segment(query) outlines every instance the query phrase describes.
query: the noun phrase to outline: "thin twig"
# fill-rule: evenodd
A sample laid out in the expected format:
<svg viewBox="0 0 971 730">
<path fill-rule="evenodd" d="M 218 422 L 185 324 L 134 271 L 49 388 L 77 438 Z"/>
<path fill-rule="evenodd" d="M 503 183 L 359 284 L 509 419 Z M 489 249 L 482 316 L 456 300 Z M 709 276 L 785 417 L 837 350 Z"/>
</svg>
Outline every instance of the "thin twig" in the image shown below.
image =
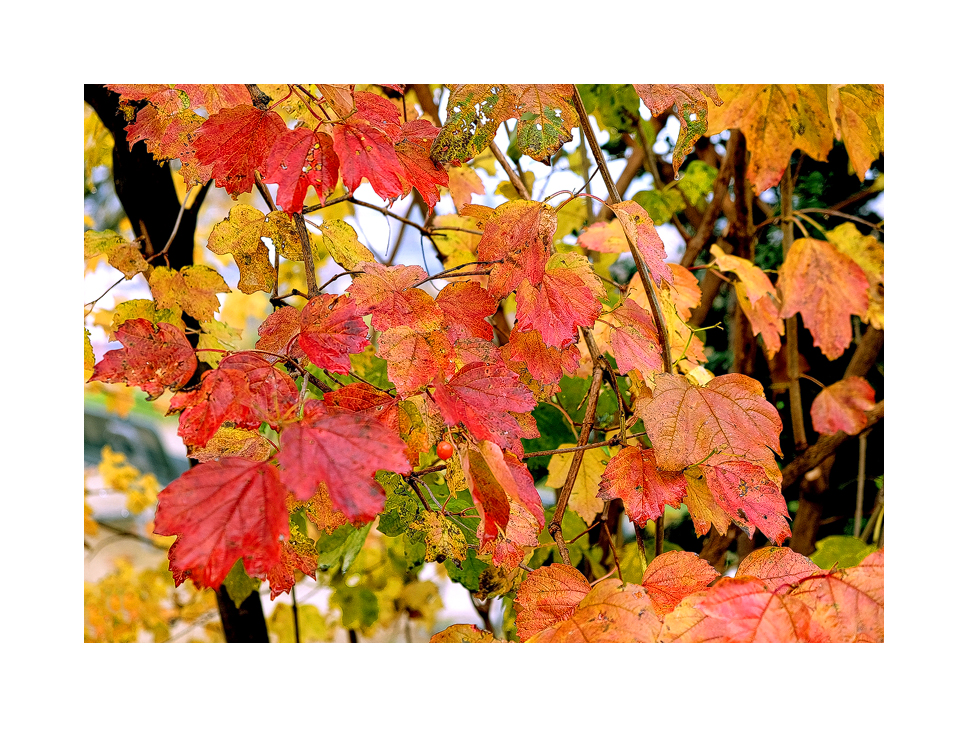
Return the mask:
<svg viewBox="0 0 971 730">
<path fill-rule="evenodd" d="M 808 444 L 806 434 L 799 379 L 798 323 L 796 314 L 786 320 L 786 360 L 789 385 L 789 399 L 794 441 L 797 454 L 806 450 Z M 784 258 L 788 255 L 794 241 L 792 220 L 794 220 L 792 205 L 793 183 L 789 165 L 787 165 L 781 181 L 779 190 L 780 194 L 783 238 L 782 245 Z"/>
<path fill-rule="evenodd" d="M 847 219 L 867 226 L 873 229 L 882 231 L 884 223 L 882 222 L 876 224 L 859 217 L 843 213 L 832 208 L 804 208 L 797 211 L 801 213 L 812 213 L 835 216 Z"/>
<path fill-rule="evenodd" d="M 855 508 L 853 537 L 859 538 L 861 530 L 862 520 L 864 489 L 866 461 L 867 439 L 868 431 L 863 431 L 859 437 L 859 453 L 856 502 Z"/>
<path fill-rule="evenodd" d="M 525 187 L 524 183 L 517 173 L 513 169 L 505 155 L 499 148 L 494 139 L 490 144 L 490 149 L 506 173 L 510 181 L 520 196 L 524 200 L 529 200 L 530 196 Z"/>
</svg>

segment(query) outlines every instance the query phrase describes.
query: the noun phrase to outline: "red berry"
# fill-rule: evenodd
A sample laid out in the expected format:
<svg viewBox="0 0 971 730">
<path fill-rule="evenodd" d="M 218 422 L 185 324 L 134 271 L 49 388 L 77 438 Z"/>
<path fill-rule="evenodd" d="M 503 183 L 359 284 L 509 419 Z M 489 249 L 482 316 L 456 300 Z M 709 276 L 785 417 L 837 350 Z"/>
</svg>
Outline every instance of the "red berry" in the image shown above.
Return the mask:
<svg viewBox="0 0 971 730">
<path fill-rule="evenodd" d="M 451 458 L 454 452 L 453 445 L 446 441 L 440 441 L 437 446 L 437 454 L 440 459 L 447 460 Z"/>
</svg>

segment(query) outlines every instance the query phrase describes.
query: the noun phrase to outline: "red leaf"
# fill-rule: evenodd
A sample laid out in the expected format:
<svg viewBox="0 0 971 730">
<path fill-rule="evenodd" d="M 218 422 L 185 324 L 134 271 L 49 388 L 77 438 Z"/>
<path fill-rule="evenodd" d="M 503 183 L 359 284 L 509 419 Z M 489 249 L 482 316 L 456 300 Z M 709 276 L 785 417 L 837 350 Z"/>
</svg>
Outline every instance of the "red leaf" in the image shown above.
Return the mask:
<svg viewBox="0 0 971 730">
<path fill-rule="evenodd" d="M 388 376 L 403 396 L 415 393 L 423 387 L 437 378 L 450 375 L 455 370 L 452 364 L 452 346 L 442 331 L 416 331 L 407 326 L 390 328 L 380 334 L 378 354 L 388 362 Z"/>
<path fill-rule="evenodd" d="M 580 602 L 572 614 L 558 623 L 533 635 L 529 641 L 535 643 L 555 642 L 560 643 L 652 643 L 656 641 L 661 627 L 660 623 L 652 608 L 650 600 L 643 586 L 624 584 L 616 579 L 606 579 L 597 583 Z"/>
<path fill-rule="evenodd" d="M 343 124 L 334 125 L 334 150 L 340 160 L 341 174 L 348 189 L 353 193 L 366 176 L 377 195 L 385 199 L 395 198 L 402 194 L 400 178 L 406 175 L 399 162 L 395 149 L 395 143 L 401 140 L 401 129 L 398 123 L 398 110 L 390 101 L 366 92 L 354 93 L 356 112 Z"/>
<path fill-rule="evenodd" d="M 322 201 L 337 185 L 339 173 L 339 161 L 334 151 L 332 138 L 328 135 L 305 128 L 299 128 L 294 130 L 288 130 L 279 137 L 270 152 L 267 162 L 267 172 L 265 182 L 279 184 L 276 198 L 277 206 L 289 213 L 299 213 L 302 209 L 308 187 L 313 185 Z"/>
<path fill-rule="evenodd" d="M 858 566 L 805 578 L 793 590 L 791 595 L 807 604 L 812 613 L 811 640 L 817 642 L 884 642 L 884 552 L 881 550 L 866 557 Z"/>
<path fill-rule="evenodd" d="M 478 218 L 483 234 L 477 249 L 480 260 L 499 261 L 493 268 L 489 278 L 489 291 L 497 298 L 503 297 L 518 287 L 524 279 L 537 286 L 543 279 L 546 264 L 553 252 L 553 239 L 557 225 L 556 213 L 550 206 L 536 201 L 514 200 L 503 204 L 494 210 L 483 206 L 469 205 L 462 208 L 462 215 Z"/>
<path fill-rule="evenodd" d="M 276 112 L 260 110 L 250 105 L 243 104 L 220 112 L 209 117 L 201 127 L 195 140 L 196 156 L 200 163 L 213 166 L 213 177 L 217 186 L 225 188 L 227 192 L 234 197 L 251 190 L 255 181 L 254 171 L 258 170 L 264 177 L 267 173 L 266 164 L 269 153 L 279 137 L 288 131 L 284 121 Z"/>
<path fill-rule="evenodd" d="M 350 372 L 349 354 L 363 352 L 369 343 L 367 326 L 360 315 L 354 302 L 350 297 L 323 294 L 311 299 L 301 311 L 299 345 L 313 364 L 331 372 L 345 374 Z"/>
<path fill-rule="evenodd" d="M 170 324 L 160 323 L 157 327 L 146 319 L 128 319 L 117 328 L 116 337 L 123 345 L 122 349 L 107 352 L 102 360 L 96 364 L 89 382 L 124 383 L 142 388 L 153 399 L 159 397 L 165 388 L 176 390 L 184 386 L 194 374 L 197 367 L 197 361 L 194 350 L 183 333 Z"/>
<path fill-rule="evenodd" d="M 476 506 L 482 519 L 480 529 L 482 546 L 496 538 L 500 530 L 505 533 L 510 522 L 511 503 L 515 503 L 525 508 L 535 519 L 537 533 L 545 523 L 541 501 L 528 469 L 511 452 L 506 452 L 490 441 L 483 441 L 478 444 L 460 448 L 460 459 Z"/>
<path fill-rule="evenodd" d="M 769 546 L 752 552 L 742 560 L 737 569 L 735 578 L 754 577 L 761 580 L 774 590 L 783 586 L 793 586 L 806 577 L 823 573 L 821 569 L 807 557 L 799 554 L 786 547 L 773 547 Z"/>
<path fill-rule="evenodd" d="M 440 129 L 423 118 L 406 123 L 402 128 L 402 140 L 395 145 L 395 151 L 403 171 L 402 179 L 408 185 L 407 190 L 403 186 L 402 194 L 406 194 L 413 185 L 429 207 L 433 207 L 440 199 L 438 185 L 447 186 L 449 182 L 448 172 L 436 162 L 430 159 L 430 149 Z"/>
<path fill-rule="evenodd" d="M 289 534 L 289 520 L 285 502 L 285 491 L 280 481 L 276 467 L 266 462 L 256 462 L 237 457 L 226 457 L 221 460 L 201 464 L 192 468 L 161 491 L 155 520 L 155 534 L 179 536 L 169 551 L 170 566 L 179 584 L 188 576 L 199 587 L 218 589 L 236 561 L 242 557 L 245 570 L 252 575 L 263 574 L 280 561 L 281 539 Z"/>
<path fill-rule="evenodd" d="M 598 497 L 605 500 L 621 498 L 630 521 L 642 527 L 650 520 L 656 519 L 663 513 L 664 505 L 679 506 L 686 495 L 687 483 L 684 475 L 679 472 L 662 472 L 658 470 L 653 449 L 645 449 L 638 446 L 626 446 L 609 461 L 604 471 Z"/>
<path fill-rule="evenodd" d="M 441 410 L 445 422 L 452 427 L 464 422 L 475 438 L 490 440 L 522 457 L 523 449 L 519 439 L 524 433 L 519 423 L 509 412 L 530 413 L 536 405 L 535 398 L 512 371 L 503 365 L 490 365 L 479 363 L 466 366 L 447 382 L 438 384 L 432 397 Z"/>
<path fill-rule="evenodd" d="M 476 282 L 453 282 L 444 287 L 434 301 L 445 316 L 448 338 L 454 344 L 457 340 L 469 338 L 481 338 L 491 342 L 493 337 L 492 325 L 483 319 L 495 313 L 497 306 L 496 299 Z"/>
<path fill-rule="evenodd" d="M 270 595 L 271 601 L 283 593 L 289 593 L 297 580 L 294 572 L 298 570 L 315 581 L 318 562 L 318 554 L 313 540 L 296 532 L 291 527 L 291 540 L 282 543 L 281 556 L 280 562 L 268 571 L 266 577 L 270 587 Z"/>
<path fill-rule="evenodd" d="M 579 337 L 577 327 L 588 327 L 593 325 L 603 308 L 598 298 L 604 297 L 604 287 L 586 259 L 575 253 L 557 253 L 549 260 L 541 283 L 535 288 L 527 282 L 522 282 L 517 291 L 517 324 L 524 332 L 539 331 L 544 343 L 552 347 L 564 347 L 577 341 Z"/>
<path fill-rule="evenodd" d="M 867 421 L 866 413 L 875 407 L 875 391 L 866 380 L 857 376 L 851 376 L 823 389 L 814 400 L 811 409 L 812 426 L 818 433 L 832 435 L 842 431 L 850 435 L 856 435 L 866 427 Z"/>
<path fill-rule="evenodd" d="M 755 578 L 732 579 L 728 578 L 720 581 L 711 589 L 691 595 L 665 617 L 660 637 L 660 642 L 723 642 L 740 643 L 763 642 L 807 642 L 810 636 L 810 612 L 802 601 L 772 590 L 767 584 Z"/>
<path fill-rule="evenodd" d="M 646 569 L 642 581 L 657 615 L 661 617 L 673 610 L 685 597 L 706 587 L 720 575 L 707 561 L 694 553 L 682 551 L 674 551 L 659 555 L 653 559 Z"/>
<path fill-rule="evenodd" d="M 242 373 L 246 376 L 250 394 L 248 405 L 255 415 L 257 422 L 266 421 L 277 431 L 281 424 L 295 417 L 299 395 L 296 385 L 290 376 L 274 367 L 274 363 L 255 353 L 243 352 L 225 357 L 219 364 L 219 370 L 235 370 Z"/>
<path fill-rule="evenodd" d="M 353 383 L 324 394 L 320 402 L 332 409 L 337 409 L 360 413 L 369 417 L 397 432 L 398 428 L 398 411 L 395 405 L 401 400 L 366 383 Z M 309 401 L 304 412 L 310 414 L 309 405 L 315 401 Z"/>
<path fill-rule="evenodd" d="M 567 565 L 555 563 L 537 569 L 528 574 L 516 593 L 515 603 L 517 607 L 516 621 L 517 633 L 521 640 L 525 641 L 535 634 L 558 623 L 572 615 L 581 601 L 590 592 L 590 584 L 579 570 Z"/>
<path fill-rule="evenodd" d="M 187 446 L 205 446 L 224 422 L 231 421 L 241 428 L 258 428 L 260 421 L 253 417 L 250 405 L 251 396 L 247 379 L 243 372 L 220 369 L 204 372 L 200 387 L 192 391 L 177 393 L 172 398 L 168 414 L 180 411 L 178 434 Z"/>
<path fill-rule="evenodd" d="M 663 280 L 673 284 L 673 276 L 670 269 L 664 262 L 666 254 L 663 242 L 657 233 L 652 220 L 649 215 L 640 205 L 633 201 L 625 201 L 609 206 L 615 213 L 628 239 L 634 241 L 645 262 L 649 272 L 657 285 Z"/>
<path fill-rule="evenodd" d="M 625 299 L 623 303 L 612 311 L 606 319 L 613 327 L 610 334 L 611 351 L 617 362 L 618 369 L 622 375 L 634 368 L 638 368 L 643 378 L 664 370 L 664 365 L 655 322 L 651 313 L 643 309 L 630 299 Z"/>
<path fill-rule="evenodd" d="M 254 348 L 290 357 L 299 360 L 305 356 L 296 341 L 300 333 L 301 311 L 291 306 L 283 306 L 271 313 L 258 328 L 259 337 Z"/>
<path fill-rule="evenodd" d="M 364 273 L 357 276 L 347 291 L 354 300 L 361 315 L 372 314 L 372 326 L 379 331 L 398 326 L 405 326 L 426 331 L 442 330 L 445 324 L 443 314 L 429 294 L 412 286 L 428 276 L 420 266 L 397 265 L 388 267 L 374 262 L 365 262 L 359 265 Z"/>
<path fill-rule="evenodd" d="M 372 476 L 380 469 L 402 473 L 410 473 L 411 467 L 405 455 L 405 445 L 396 433 L 370 418 L 356 413 L 331 412 L 285 428 L 281 435 L 278 458 L 287 488 L 300 500 L 311 499 L 321 481 L 325 483 L 334 506 L 356 524 L 362 524 L 371 520 L 382 510 L 385 500 L 384 492 Z"/>
<path fill-rule="evenodd" d="M 787 504 L 781 493 L 780 483 L 767 477 L 763 467 L 746 461 L 726 461 L 715 464 L 705 464 L 701 466 L 707 486 L 719 507 L 751 538 L 756 527 L 778 546 L 792 534 L 787 521 L 788 513 Z"/>
<path fill-rule="evenodd" d="M 501 348 L 504 356 L 508 361 L 524 363 L 530 375 L 537 380 L 546 385 L 558 383 L 564 373 L 575 373 L 579 365 L 580 353 L 575 344 L 562 349 L 546 346 L 538 332 L 523 333 L 517 325 L 510 335 L 509 342 Z"/>
</svg>

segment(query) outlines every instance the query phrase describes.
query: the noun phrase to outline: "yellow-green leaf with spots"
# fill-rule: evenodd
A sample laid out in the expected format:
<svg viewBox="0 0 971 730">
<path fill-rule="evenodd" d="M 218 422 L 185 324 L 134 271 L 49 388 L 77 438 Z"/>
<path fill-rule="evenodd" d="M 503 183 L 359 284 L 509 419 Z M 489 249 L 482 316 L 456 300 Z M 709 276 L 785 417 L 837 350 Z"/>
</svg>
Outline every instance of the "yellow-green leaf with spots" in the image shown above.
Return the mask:
<svg viewBox="0 0 971 730">
<path fill-rule="evenodd" d="M 227 293 L 231 291 L 220 274 L 209 267 L 199 265 L 185 266 L 178 271 L 163 267 L 154 267 L 148 281 L 157 307 L 168 309 L 178 308 L 201 322 L 212 320 L 220 305 L 216 293 Z"/>
<path fill-rule="evenodd" d="M 610 457 L 599 448 L 583 450 L 582 461 L 568 504 L 584 521 L 588 525 L 592 524 L 603 509 L 604 503 L 597 495 L 603 474 Z M 546 485 L 550 489 L 558 489 L 564 486 L 574 453 L 553 454 L 549 466 L 549 474 Z M 572 444 L 562 444 L 557 448 L 569 448 Z"/>
<path fill-rule="evenodd" d="M 231 254 L 239 269 L 240 273 L 238 288 L 248 294 L 257 291 L 272 292 L 275 279 L 275 271 L 269 260 L 269 251 L 262 239 L 265 214 L 251 206 L 240 204 L 231 208 L 228 217 L 213 228 L 208 240 L 207 247 L 216 254 Z"/>
<path fill-rule="evenodd" d="M 516 95 L 504 84 L 457 84 L 446 85 L 449 90 L 447 108 L 448 116 L 431 150 L 431 158 L 440 164 L 465 162 L 475 157 L 488 147 L 502 122 L 515 116 L 517 105 Z"/>
<path fill-rule="evenodd" d="M 235 351 L 240 343 L 242 336 L 241 331 L 217 320 L 210 320 L 200 324 L 203 332 L 200 336 L 197 348 L 197 358 L 213 367 L 217 367 L 219 363 L 227 353 L 217 352 L 205 352 L 201 350 L 216 349 Z"/>
<path fill-rule="evenodd" d="M 291 261 L 304 261 L 302 245 L 293 221 L 284 211 L 273 211 L 267 217 L 262 229 L 262 237 L 270 238 L 280 255 Z"/>
<path fill-rule="evenodd" d="M 118 328 L 125 322 L 131 319 L 145 319 L 156 325 L 163 322 L 170 324 L 180 330 L 184 330 L 184 323 L 181 317 L 181 308 L 177 306 L 173 309 L 166 308 L 158 309 L 155 301 L 143 299 L 134 299 L 118 304 L 112 314 L 110 325 L 107 331 L 109 341 L 115 341 Z"/>
<path fill-rule="evenodd" d="M 549 166 L 552 157 L 561 147 L 573 137 L 572 129 L 578 125 L 578 116 L 572 104 L 572 84 L 537 84 L 535 85 L 511 85 L 511 89 L 518 95 L 517 114 L 519 121 L 517 125 L 517 139 L 520 150 L 525 154 Z"/>
<path fill-rule="evenodd" d="M 409 525 L 409 536 L 423 540 L 426 546 L 425 562 L 443 562 L 447 559 L 464 560 L 467 554 L 467 542 L 459 527 L 440 512 L 431 512 L 423 511 L 417 520 Z"/>
<path fill-rule="evenodd" d="M 126 278 L 130 280 L 137 274 L 148 270 L 149 266 L 142 254 L 139 246 L 134 242 L 128 240 L 111 230 L 99 232 L 89 230 L 84 233 L 84 257 L 86 261 L 105 254 L 109 264 L 124 274 Z"/>
<path fill-rule="evenodd" d="M 326 249 L 335 262 L 349 271 L 358 269 L 361 262 L 375 262 L 374 254 L 359 242 L 356 230 L 343 220 L 325 220 L 320 226 Z"/>
</svg>

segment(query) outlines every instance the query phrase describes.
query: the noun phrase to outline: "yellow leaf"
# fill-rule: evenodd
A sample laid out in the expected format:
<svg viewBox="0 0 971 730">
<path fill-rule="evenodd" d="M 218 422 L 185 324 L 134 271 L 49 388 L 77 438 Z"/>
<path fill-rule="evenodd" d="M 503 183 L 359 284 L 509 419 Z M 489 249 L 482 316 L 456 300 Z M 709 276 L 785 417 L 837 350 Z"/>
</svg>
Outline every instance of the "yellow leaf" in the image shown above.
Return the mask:
<svg viewBox="0 0 971 730">
<path fill-rule="evenodd" d="M 349 224 L 342 220 L 325 220 L 321 225 L 321 231 L 327 251 L 337 264 L 349 271 L 356 270 L 362 262 L 375 262 L 373 253 L 360 243 L 356 232 Z"/>
<path fill-rule="evenodd" d="M 437 613 L 444 608 L 437 585 L 430 581 L 419 581 L 406 584 L 399 597 L 399 602 L 412 620 L 424 625 L 426 629 L 430 631 L 434 625 Z"/>
<path fill-rule="evenodd" d="M 262 323 L 272 310 L 269 300 L 268 293 L 254 293 L 248 295 L 239 291 L 231 291 L 225 299 L 219 315 L 221 321 L 238 330 L 246 330 L 251 319 L 258 323 Z"/>
<path fill-rule="evenodd" d="M 587 224 L 586 210 L 586 206 L 583 199 L 577 198 L 567 203 L 557 211 L 557 227 L 554 236 L 554 243 L 558 243 L 562 241 L 565 236 L 579 232 Z"/>
<path fill-rule="evenodd" d="M 184 323 L 181 317 L 181 309 L 177 306 L 173 309 L 157 309 L 155 301 L 140 299 L 135 299 L 119 303 L 113 312 L 106 312 L 102 316 L 102 310 L 95 313 L 95 323 L 104 328 L 110 341 L 116 341 L 116 333 L 121 324 L 131 319 L 145 319 L 155 324 L 165 322 L 174 326 L 181 331 L 184 331 Z M 103 320 L 110 316 L 110 323 L 106 328 Z"/>
<path fill-rule="evenodd" d="M 884 85 L 830 84 L 828 97 L 830 115 L 837 138 L 843 141 L 855 172 L 861 182 L 865 180 L 865 175 L 873 161 L 878 158 L 884 147 Z"/>
<path fill-rule="evenodd" d="M 84 334 L 84 378 L 86 382 L 92 376 L 95 363 L 95 358 L 90 339 L 90 331 L 85 327 Z"/>
<path fill-rule="evenodd" d="M 273 211 L 268 216 L 262 228 L 262 237 L 266 237 L 271 239 L 276 249 L 282 257 L 292 261 L 304 261 L 302 245 L 294 223 L 284 211 Z"/>
<path fill-rule="evenodd" d="M 109 264 L 123 273 L 128 280 L 132 279 L 136 274 L 147 271 L 149 267 L 141 252 L 139 245 L 132 241 L 128 240 L 111 230 L 100 232 L 90 230 L 84 232 L 84 256 L 86 261 L 102 255 L 106 256 Z"/>
<path fill-rule="evenodd" d="M 498 184 L 495 192 L 503 196 L 509 200 L 518 200 L 522 198 L 515 187 L 510 181 L 506 180 Z M 527 192 L 531 195 L 534 181 L 535 181 L 535 174 L 531 171 L 525 171 L 522 177 L 522 181 Z"/>
<path fill-rule="evenodd" d="M 229 427 L 220 427 L 204 447 L 192 449 L 188 456 L 201 462 L 209 461 L 227 456 L 238 456 L 257 461 L 264 461 L 270 457 L 274 450 L 273 444 L 257 432 L 244 429 Z"/>
<path fill-rule="evenodd" d="M 424 562 L 443 562 L 447 559 L 452 559 L 460 561 L 465 560 L 467 553 L 467 542 L 459 527 L 445 516 L 438 512 L 422 512 L 418 520 L 409 525 L 409 532 L 422 534 L 426 547 Z"/>
<path fill-rule="evenodd" d="M 272 292 L 275 279 L 275 271 L 269 260 L 269 252 L 266 245 L 261 239 L 265 215 L 261 211 L 244 204 L 238 204 L 231 209 L 227 218 L 216 225 L 209 236 L 207 247 L 215 254 L 232 254 L 240 272 L 239 289 L 247 294 L 257 291 Z"/>
<path fill-rule="evenodd" d="M 596 496 L 600 488 L 600 482 L 609 457 L 599 448 L 583 450 L 582 461 L 568 504 L 584 521 L 587 525 L 591 525 L 603 509 L 604 501 Z M 575 453 L 554 454 L 550 460 L 548 477 L 546 487 L 553 489 L 558 489 L 564 486 Z M 557 448 L 570 448 L 572 444 L 562 444 Z"/>
<path fill-rule="evenodd" d="M 883 329 L 884 323 L 884 246 L 872 236 L 863 236 L 852 222 L 846 222 L 825 235 L 838 251 L 850 257 L 865 272 L 870 286 L 868 291 L 869 303 L 867 313 L 862 316 L 863 321 L 871 324 L 879 329 Z"/>
</svg>

